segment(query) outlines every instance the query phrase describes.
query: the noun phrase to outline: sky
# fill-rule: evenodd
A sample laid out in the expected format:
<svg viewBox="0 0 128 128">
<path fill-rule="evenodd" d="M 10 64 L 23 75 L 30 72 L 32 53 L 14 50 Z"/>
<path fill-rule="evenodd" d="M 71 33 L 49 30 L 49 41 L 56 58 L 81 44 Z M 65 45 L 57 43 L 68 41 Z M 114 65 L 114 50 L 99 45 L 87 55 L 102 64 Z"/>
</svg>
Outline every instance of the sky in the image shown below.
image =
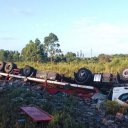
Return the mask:
<svg viewBox="0 0 128 128">
<path fill-rule="evenodd" d="M 59 39 L 60 47 L 63 53 L 70 52 L 75 52 L 73 53 L 82 52 L 86 56 L 90 57 L 91 56 L 96 56 L 102 53 L 109 54 L 128 54 L 128 9 L 127 4 L 128 6 L 128 0 L 0 0 L 0 49 L 11 50 L 16 50 L 20 51 L 28 44 L 30 40 L 34 41 L 37 37 L 43 44 L 44 37 L 48 36 L 51 32 L 55 34 Z"/>
</svg>

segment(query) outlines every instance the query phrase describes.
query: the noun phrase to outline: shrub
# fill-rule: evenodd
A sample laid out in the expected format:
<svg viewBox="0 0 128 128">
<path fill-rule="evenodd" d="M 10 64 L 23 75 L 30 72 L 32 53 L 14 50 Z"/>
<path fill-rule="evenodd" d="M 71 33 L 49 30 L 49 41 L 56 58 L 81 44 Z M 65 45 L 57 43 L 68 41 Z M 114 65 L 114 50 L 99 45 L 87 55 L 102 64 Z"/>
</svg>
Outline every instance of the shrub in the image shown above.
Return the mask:
<svg viewBox="0 0 128 128">
<path fill-rule="evenodd" d="M 108 100 L 104 103 L 104 109 L 105 107 L 106 114 L 117 114 L 115 113 L 119 112 L 120 108 L 120 106 L 116 101 L 112 101 Z"/>
</svg>

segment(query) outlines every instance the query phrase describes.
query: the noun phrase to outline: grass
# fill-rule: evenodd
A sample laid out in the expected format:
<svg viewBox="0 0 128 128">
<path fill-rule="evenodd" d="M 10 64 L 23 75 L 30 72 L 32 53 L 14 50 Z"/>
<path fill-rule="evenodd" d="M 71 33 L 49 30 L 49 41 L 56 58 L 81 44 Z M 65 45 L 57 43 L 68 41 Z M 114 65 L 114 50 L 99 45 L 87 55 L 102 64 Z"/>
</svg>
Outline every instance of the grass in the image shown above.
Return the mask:
<svg viewBox="0 0 128 128">
<path fill-rule="evenodd" d="M 61 109 L 57 109 L 55 104 L 58 104 L 58 102 L 51 102 L 53 97 L 53 96 L 45 94 L 43 95 L 34 91 L 31 90 L 25 86 L 19 87 L 11 86 L 13 87 L 9 87 L 4 91 L 0 93 L 0 128 L 16 128 L 17 123 L 16 121 L 19 117 L 19 107 L 23 105 L 35 105 L 41 108 L 46 111 L 52 115 L 53 115 L 54 119 L 48 124 L 47 128 L 86 128 L 86 124 L 85 123 L 77 122 L 75 121 L 75 117 L 71 115 L 74 113 L 72 108 L 76 106 L 77 105 L 76 101 L 77 102 L 72 96 L 67 95 L 63 96 L 64 95 L 58 95 L 60 96 L 55 95 L 54 98 L 59 101 L 60 99 L 63 101 L 59 102 L 63 104 L 63 108 L 62 106 Z M 31 126 L 32 128 L 36 128 L 35 123 L 29 122 L 26 123 L 27 126 Z M 49 102 L 45 101 L 46 97 Z M 59 105 L 56 106 L 59 107 Z"/>
<path fill-rule="evenodd" d="M 66 75 L 64 76 L 74 77 L 74 72 L 76 72 L 79 68 L 83 67 L 87 68 L 93 72 L 94 73 L 98 73 L 96 72 L 100 73 L 104 72 L 109 73 L 113 73 L 115 74 L 120 71 L 123 67 L 128 67 L 125 65 L 128 65 L 128 61 L 124 60 L 121 60 L 120 63 L 115 64 L 114 60 L 111 62 L 102 63 L 100 62 L 96 63 L 90 62 L 91 63 L 81 62 L 77 62 L 77 61 L 66 63 L 67 62 L 55 63 L 45 63 L 29 62 L 16 62 L 16 64 L 17 64 L 19 68 L 23 68 L 25 65 L 29 65 L 35 68 L 35 69 L 42 70 L 48 70 L 57 72 Z"/>
</svg>

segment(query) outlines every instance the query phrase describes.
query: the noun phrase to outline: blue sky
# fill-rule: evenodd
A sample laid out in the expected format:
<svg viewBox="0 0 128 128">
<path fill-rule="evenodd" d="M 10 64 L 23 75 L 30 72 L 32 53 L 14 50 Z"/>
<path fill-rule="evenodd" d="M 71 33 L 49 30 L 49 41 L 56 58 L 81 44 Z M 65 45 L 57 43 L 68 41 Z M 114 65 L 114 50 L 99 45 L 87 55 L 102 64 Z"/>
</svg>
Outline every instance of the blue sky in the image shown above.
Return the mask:
<svg viewBox="0 0 128 128">
<path fill-rule="evenodd" d="M 21 51 L 21 50 L 31 39 L 35 41 L 35 38 L 39 38 L 43 42 L 44 37 L 47 36 L 51 31 L 58 36 L 62 51 L 65 53 L 69 51 L 74 52 L 78 52 L 82 51 L 86 56 L 90 56 L 92 51 L 93 56 L 101 53 L 112 54 L 128 53 L 128 9 L 127 4 L 128 6 L 128 0 L 0 0 L 0 49 L 17 50 Z"/>
</svg>

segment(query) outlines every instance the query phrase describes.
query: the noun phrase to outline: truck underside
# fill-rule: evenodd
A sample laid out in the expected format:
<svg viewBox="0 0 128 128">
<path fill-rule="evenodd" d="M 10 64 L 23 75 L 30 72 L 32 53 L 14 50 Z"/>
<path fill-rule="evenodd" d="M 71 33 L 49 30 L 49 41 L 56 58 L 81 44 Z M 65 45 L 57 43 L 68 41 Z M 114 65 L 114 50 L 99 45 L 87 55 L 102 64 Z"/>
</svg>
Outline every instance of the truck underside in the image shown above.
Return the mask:
<svg viewBox="0 0 128 128">
<path fill-rule="evenodd" d="M 3 80 L 9 80 L 14 78 L 23 80 L 27 82 L 28 81 L 39 83 L 41 83 L 42 87 L 47 88 L 47 91 L 52 94 L 58 93 L 59 92 L 63 92 L 69 94 L 80 96 L 84 98 L 90 98 L 95 94 L 100 92 L 101 93 L 102 93 L 109 97 L 108 98 L 112 100 L 116 100 L 121 104 L 128 106 L 128 84 L 127 86 L 128 80 L 128 69 L 126 68 L 121 70 L 121 72 L 116 74 L 106 73 L 92 73 L 89 69 L 85 68 L 81 68 L 76 72 L 74 74 L 74 78 L 67 77 L 62 74 L 59 74 L 55 72 L 49 71 L 39 71 L 32 67 L 27 65 L 23 68 L 21 69 L 17 68 L 17 65 L 13 63 L 0 62 L 0 79 Z"/>
</svg>

